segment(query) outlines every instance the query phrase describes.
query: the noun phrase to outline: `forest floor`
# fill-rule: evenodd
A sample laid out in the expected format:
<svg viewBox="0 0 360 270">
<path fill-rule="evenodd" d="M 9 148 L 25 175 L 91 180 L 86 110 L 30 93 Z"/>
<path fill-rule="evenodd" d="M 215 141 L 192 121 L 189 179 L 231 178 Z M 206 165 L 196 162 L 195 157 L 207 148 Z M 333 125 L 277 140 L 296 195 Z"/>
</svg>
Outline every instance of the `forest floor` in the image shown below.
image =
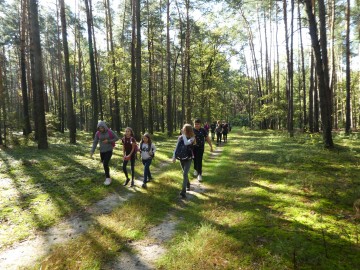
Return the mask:
<svg viewBox="0 0 360 270">
<path fill-rule="evenodd" d="M 61 149 L 64 145 L 60 137 L 48 153 L 38 152 L 27 145 L 27 152 L 14 149 L 0 152 L 1 159 L 0 170 L 0 264 L 2 269 L 85 269 L 271 269 L 305 268 L 330 269 L 355 269 L 360 261 L 358 257 L 360 226 L 351 205 L 360 195 L 359 165 L 360 155 L 360 145 L 355 133 L 352 138 L 336 135 L 336 148 L 332 150 L 323 149 L 320 136 L 300 135 L 292 139 L 279 132 L 235 130 L 229 137 L 229 142 L 218 148 L 212 153 L 206 151 L 204 159 L 204 182 L 199 182 L 191 177 L 192 188 L 185 201 L 178 196 L 181 183 L 180 165 L 170 163 L 171 153 L 175 144 L 175 138 L 169 140 L 159 136 L 155 141 L 159 150 L 152 166 L 155 181 L 150 182 L 147 189 L 141 189 L 142 178 L 137 176 L 135 188 L 122 187 L 123 173 L 117 171 L 121 157 L 116 153 L 112 162 L 113 183 L 108 187 L 103 186 L 99 178 L 103 173 L 98 161 L 92 161 L 86 155 L 88 147 L 82 142 L 75 148 Z M 143 165 L 137 162 L 136 175 L 141 175 Z"/>
</svg>

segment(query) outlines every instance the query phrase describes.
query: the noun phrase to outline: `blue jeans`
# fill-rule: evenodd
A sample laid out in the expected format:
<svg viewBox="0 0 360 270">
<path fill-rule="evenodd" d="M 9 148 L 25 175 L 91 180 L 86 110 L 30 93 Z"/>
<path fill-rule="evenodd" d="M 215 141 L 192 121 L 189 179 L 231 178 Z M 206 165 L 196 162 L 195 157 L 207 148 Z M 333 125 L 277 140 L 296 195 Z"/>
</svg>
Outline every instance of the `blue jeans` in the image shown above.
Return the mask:
<svg viewBox="0 0 360 270">
<path fill-rule="evenodd" d="M 180 160 L 181 165 L 183 172 L 183 178 L 182 191 L 180 192 L 185 193 L 186 193 L 186 188 L 189 182 L 188 174 L 191 166 L 192 160 L 193 159 L 188 159 L 190 160 Z"/>
<path fill-rule="evenodd" d="M 152 158 L 150 158 L 146 160 L 142 160 L 142 162 L 144 166 L 144 181 L 142 182 L 146 183 L 148 177 L 151 178 L 150 166 L 152 161 Z"/>
</svg>

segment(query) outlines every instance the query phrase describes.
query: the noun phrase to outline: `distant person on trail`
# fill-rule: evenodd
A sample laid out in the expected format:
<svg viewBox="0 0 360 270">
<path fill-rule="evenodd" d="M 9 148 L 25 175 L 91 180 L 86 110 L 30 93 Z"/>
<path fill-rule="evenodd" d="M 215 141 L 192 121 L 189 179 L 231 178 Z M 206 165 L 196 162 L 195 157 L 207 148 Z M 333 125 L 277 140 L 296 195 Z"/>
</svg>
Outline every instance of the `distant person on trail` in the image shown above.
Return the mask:
<svg viewBox="0 0 360 270">
<path fill-rule="evenodd" d="M 115 146 L 115 142 L 119 139 L 115 132 L 114 132 L 110 129 L 109 129 L 104 121 L 99 121 L 97 128 L 98 130 L 95 135 L 94 138 L 90 157 L 92 158 L 98 143 L 100 143 L 100 155 L 101 161 L 103 164 L 105 175 L 106 178 L 104 182 L 104 185 L 110 185 L 111 183 L 109 163 L 111 159 L 113 152 L 113 147 Z"/>
<path fill-rule="evenodd" d="M 204 128 L 209 135 L 209 133 L 210 127 L 207 121 L 206 123 L 205 121 Z"/>
<path fill-rule="evenodd" d="M 193 149 L 192 151 L 193 146 L 196 142 L 195 135 L 192 126 L 189 124 L 185 124 L 182 129 L 182 135 L 179 136 L 173 155 L 172 160 L 175 163 L 177 158 L 180 162 L 183 173 L 183 180 L 182 189 L 179 195 L 183 198 L 186 198 L 186 190 L 190 191 L 190 184 L 188 175 L 191 165 L 193 157 Z"/>
<path fill-rule="evenodd" d="M 194 122 L 194 128 L 193 130 L 195 135 L 196 141 L 196 145 L 194 145 L 194 176 L 197 176 L 197 179 L 200 183 L 202 180 L 202 161 L 204 152 L 205 144 L 205 139 L 210 146 L 210 150 L 212 153 L 213 149 L 211 139 L 209 138 L 208 133 L 205 129 L 201 127 L 201 120 L 197 118 Z"/>
<path fill-rule="evenodd" d="M 222 135 L 222 125 L 220 121 L 221 120 L 218 120 L 216 126 L 215 133 L 216 131 L 217 140 L 217 144 L 215 145 L 221 145 Z"/>
<path fill-rule="evenodd" d="M 155 156 L 156 148 L 154 144 L 151 139 L 150 135 L 147 133 L 145 133 L 142 138 L 141 142 L 140 143 L 140 151 L 142 162 L 144 166 L 144 178 L 142 187 L 145 188 L 148 186 L 146 184 L 152 180 L 151 172 L 150 171 L 150 167 L 152 160 Z"/>
<path fill-rule="evenodd" d="M 229 127 L 227 123 L 225 121 L 223 124 L 223 133 L 222 131 L 223 139 L 224 143 L 227 142 L 227 136 L 229 131 Z"/>
<path fill-rule="evenodd" d="M 216 122 L 215 120 L 210 126 L 211 134 L 211 138 L 213 142 L 215 137 Z"/>
<path fill-rule="evenodd" d="M 133 130 L 129 127 L 128 126 L 125 130 L 125 136 L 120 140 L 122 140 L 123 150 L 123 163 L 122 168 L 126 178 L 124 185 L 125 186 L 129 183 L 130 179 L 128 176 L 127 167 L 128 162 L 130 159 L 131 169 L 131 187 L 135 186 L 134 180 L 134 176 L 135 160 L 137 152 L 137 144 L 135 139 L 134 136 Z"/>
</svg>

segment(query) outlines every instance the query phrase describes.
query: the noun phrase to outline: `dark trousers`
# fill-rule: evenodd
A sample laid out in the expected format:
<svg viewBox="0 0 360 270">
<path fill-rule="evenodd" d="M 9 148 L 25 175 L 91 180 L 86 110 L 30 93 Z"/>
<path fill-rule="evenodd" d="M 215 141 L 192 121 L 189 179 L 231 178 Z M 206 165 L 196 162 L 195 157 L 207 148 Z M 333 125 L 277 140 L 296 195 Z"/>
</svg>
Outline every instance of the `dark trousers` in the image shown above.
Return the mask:
<svg viewBox="0 0 360 270">
<path fill-rule="evenodd" d="M 100 153 L 101 161 L 103 164 L 103 166 L 105 173 L 106 178 L 110 178 L 110 174 L 109 163 L 111 159 L 113 152 L 111 151 L 106 152 Z"/>
<path fill-rule="evenodd" d="M 151 158 L 150 158 L 146 160 L 142 160 L 142 162 L 144 166 L 144 181 L 142 182 L 146 183 L 148 178 L 150 179 L 151 177 L 150 167 L 152 160 Z"/>
<path fill-rule="evenodd" d="M 217 135 L 217 144 L 221 144 L 222 137 L 222 133 L 216 133 Z"/>
<path fill-rule="evenodd" d="M 134 181 L 134 173 L 135 161 L 135 157 L 132 157 L 130 160 L 131 167 L 131 171 L 132 181 Z M 123 164 L 122 168 L 124 173 L 125 173 L 126 179 L 130 178 L 128 176 L 127 168 L 128 160 L 124 160 L 123 163 Z"/>
<path fill-rule="evenodd" d="M 223 141 L 226 142 L 227 142 L 227 133 L 223 133 Z"/>
<path fill-rule="evenodd" d="M 193 148 L 194 160 L 194 169 L 199 173 L 197 174 L 202 175 L 202 161 L 204 152 L 204 148 L 200 147 L 195 147 Z"/>
</svg>

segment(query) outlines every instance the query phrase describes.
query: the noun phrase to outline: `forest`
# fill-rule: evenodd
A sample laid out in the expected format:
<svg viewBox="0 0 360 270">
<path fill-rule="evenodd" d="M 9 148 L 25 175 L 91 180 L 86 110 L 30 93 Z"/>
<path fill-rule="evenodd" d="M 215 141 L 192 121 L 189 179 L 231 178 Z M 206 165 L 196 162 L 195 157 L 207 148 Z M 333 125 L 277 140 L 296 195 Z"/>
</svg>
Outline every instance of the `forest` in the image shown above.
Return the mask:
<svg viewBox="0 0 360 270">
<path fill-rule="evenodd" d="M 360 262 L 360 132 L 360 0 L 57 0 L 0 0 L 0 269 L 24 269 L 145 270 L 241 269 L 250 270 L 321 269 L 327 270 L 358 269 Z M 206 140 L 201 178 L 191 162 L 185 198 L 182 194 L 186 177 L 180 162 L 173 158 L 181 127 L 199 118 L 204 122 L 224 121 L 232 124 L 226 141 Z M 101 138 L 95 135 L 98 121 L 104 121 L 117 137 L 123 137 L 126 126 L 133 129 L 137 141 L 146 135 L 156 149 L 148 163 L 152 176 L 147 183 L 144 159 L 134 158 L 130 161 L 132 184 L 129 183 L 120 139 L 111 150 L 106 163 L 95 143 Z"/>
<path fill-rule="evenodd" d="M 85 131 L 95 133 L 98 120 L 105 120 L 112 129 L 120 133 L 127 126 L 131 126 L 139 139 L 141 133 L 160 131 L 171 135 L 178 132 L 183 123 L 190 122 L 197 116 L 205 121 L 226 120 L 233 124 L 252 128 L 286 130 L 291 137 L 296 130 L 312 133 L 322 132 L 325 147 L 333 147 L 332 131 L 342 129 L 347 134 L 358 128 L 360 121 L 359 43 L 360 37 L 360 0 L 251 1 L 233 0 L 214 1 L 168 0 L 50 0 L 0 0 L 0 145 L 16 144 L 21 136 L 36 140 L 39 149 L 48 149 L 48 136 L 53 136 L 54 132 L 69 132 L 69 143 L 76 143 L 76 131 Z"/>
</svg>

